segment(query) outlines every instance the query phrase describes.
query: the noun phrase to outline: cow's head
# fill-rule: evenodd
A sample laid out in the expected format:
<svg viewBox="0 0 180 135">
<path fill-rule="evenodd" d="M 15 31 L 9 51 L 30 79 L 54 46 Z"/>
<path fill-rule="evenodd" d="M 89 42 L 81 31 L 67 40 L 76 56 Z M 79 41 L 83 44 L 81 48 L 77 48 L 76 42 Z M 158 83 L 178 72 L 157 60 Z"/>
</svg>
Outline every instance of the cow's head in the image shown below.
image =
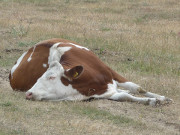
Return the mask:
<svg viewBox="0 0 180 135">
<path fill-rule="evenodd" d="M 26 92 L 26 99 L 39 100 L 58 100 L 59 98 L 63 98 L 60 96 L 62 96 L 60 91 L 64 91 L 62 90 L 65 89 L 66 86 L 61 82 L 61 77 L 65 77 L 66 78 L 70 81 L 74 81 L 72 80 L 75 79 L 79 78 L 83 71 L 83 67 L 81 66 L 76 66 L 70 69 L 66 70 L 63 67 L 58 61 L 52 61 L 50 65 L 46 72 L 40 77 L 31 89 Z"/>
</svg>

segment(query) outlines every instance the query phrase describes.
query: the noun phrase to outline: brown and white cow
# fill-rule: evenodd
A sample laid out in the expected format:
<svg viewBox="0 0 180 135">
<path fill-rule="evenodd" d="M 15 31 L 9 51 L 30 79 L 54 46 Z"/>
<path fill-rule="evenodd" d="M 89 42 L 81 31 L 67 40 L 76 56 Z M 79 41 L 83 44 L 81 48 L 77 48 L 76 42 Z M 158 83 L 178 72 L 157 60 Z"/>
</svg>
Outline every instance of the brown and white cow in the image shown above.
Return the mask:
<svg viewBox="0 0 180 135">
<path fill-rule="evenodd" d="M 88 49 L 68 40 L 56 39 L 49 39 L 51 40 L 44 41 L 37 44 L 26 52 L 18 59 L 16 63 L 13 67 L 9 76 L 11 87 L 15 90 L 26 91 L 26 98 L 34 100 L 51 100 L 55 101 L 62 100 L 86 100 L 90 98 L 102 98 L 114 100 L 119 101 L 128 101 L 137 102 L 145 104 L 154 105 L 161 101 L 165 101 L 170 100 L 163 96 L 149 92 L 144 91 L 140 86 L 134 83 L 129 81 L 114 71 L 106 65 L 92 52 Z M 141 94 L 147 97 L 136 97 L 130 94 Z M 121 87 L 126 89 L 129 91 L 122 90 L 118 88 Z"/>
</svg>

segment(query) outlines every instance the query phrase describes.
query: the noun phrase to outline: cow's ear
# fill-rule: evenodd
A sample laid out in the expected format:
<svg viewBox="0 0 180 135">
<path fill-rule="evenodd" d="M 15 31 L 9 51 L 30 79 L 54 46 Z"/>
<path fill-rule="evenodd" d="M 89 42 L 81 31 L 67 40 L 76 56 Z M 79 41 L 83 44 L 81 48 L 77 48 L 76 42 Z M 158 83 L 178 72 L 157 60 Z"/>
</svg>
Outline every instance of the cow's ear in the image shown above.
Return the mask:
<svg viewBox="0 0 180 135">
<path fill-rule="evenodd" d="M 64 73 L 66 77 L 70 80 L 79 78 L 83 72 L 84 68 L 83 70 L 83 66 L 76 66 L 70 69 L 65 71 L 65 73 Z"/>
</svg>

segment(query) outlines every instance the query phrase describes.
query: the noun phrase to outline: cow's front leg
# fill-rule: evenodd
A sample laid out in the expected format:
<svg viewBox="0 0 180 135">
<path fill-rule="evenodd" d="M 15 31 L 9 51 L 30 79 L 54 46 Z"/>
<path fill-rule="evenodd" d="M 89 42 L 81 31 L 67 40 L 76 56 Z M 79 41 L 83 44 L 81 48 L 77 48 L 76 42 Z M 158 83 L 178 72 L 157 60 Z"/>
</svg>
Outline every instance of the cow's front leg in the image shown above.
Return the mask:
<svg viewBox="0 0 180 135">
<path fill-rule="evenodd" d="M 109 98 L 109 99 L 122 102 L 126 101 L 135 102 L 141 103 L 147 105 L 156 106 L 156 103 L 157 105 L 160 101 L 158 99 L 154 98 L 146 98 L 136 97 L 129 94 L 125 92 L 123 92 L 117 93 L 119 92 L 115 93 L 110 97 Z"/>
</svg>

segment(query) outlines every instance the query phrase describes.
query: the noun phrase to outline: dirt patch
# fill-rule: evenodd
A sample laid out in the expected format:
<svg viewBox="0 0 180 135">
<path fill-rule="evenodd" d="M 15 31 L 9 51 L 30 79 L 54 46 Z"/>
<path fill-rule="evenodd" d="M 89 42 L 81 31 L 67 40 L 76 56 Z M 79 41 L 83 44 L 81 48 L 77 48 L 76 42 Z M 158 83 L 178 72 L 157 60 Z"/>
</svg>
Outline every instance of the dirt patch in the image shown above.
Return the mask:
<svg viewBox="0 0 180 135">
<path fill-rule="evenodd" d="M 24 50 L 18 49 L 5 49 L 4 51 L 7 53 L 18 52 L 22 52 Z"/>
<path fill-rule="evenodd" d="M 174 123 L 166 122 L 167 127 L 168 126 L 172 126 L 176 129 L 179 130 L 180 133 L 180 124 L 176 123 Z"/>
<path fill-rule="evenodd" d="M 5 68 L 0 68 L 0 83 L 4 82 L 2 81 L 7 81 L 8 82 L 9 81 L 8 77 L 10 72 L 10 70 Z"/>
<path fill-rule="evenodd" d="M 108 60 L 117 62 L 124 61 L 128 61 L 129 62 L 134 61 L 134 58 L 131 56 L 124 54 L 126 53 L 116 51 L 112 51 L 104 49 L 96 48 L 94 48 L 91 50 L 103 60 L 107 59 L 108 57 Z"/>
</svg>

